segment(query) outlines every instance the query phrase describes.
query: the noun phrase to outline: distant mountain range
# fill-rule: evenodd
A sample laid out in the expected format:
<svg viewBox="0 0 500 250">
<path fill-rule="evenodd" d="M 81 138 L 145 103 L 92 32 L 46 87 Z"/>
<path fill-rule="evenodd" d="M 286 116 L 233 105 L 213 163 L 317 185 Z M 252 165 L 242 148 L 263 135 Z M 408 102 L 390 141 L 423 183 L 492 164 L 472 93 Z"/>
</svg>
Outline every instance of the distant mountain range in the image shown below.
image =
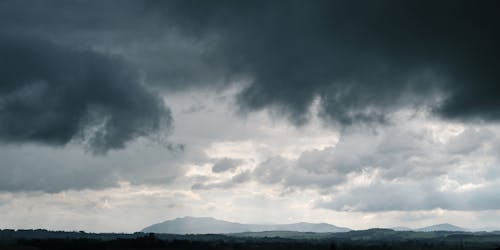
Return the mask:
<svg viewBox="0 0 500 250">
<path fill-rule="evenodd" d="M 224 234 L 248 232 L 279 231 L 313 232 L 319 233 L 326 232 L 347 232 L 352 230 L 344 227 L 338 227 L 330 224 L 322 223 L 305 223 L 305 222 L 289 224 L 281 224 L 269 225 L 265 224 L 261 225 L 257 224 L 246 224 L 223 221 L 208 217 L 184 217 L 166 221 L 146 227 L 141 231 L 144 232 L 178 234 Z"/>
<path fill-rule="evenodd" d="M 462 232 L 473 231 L 450 224 L 446 223 L 445 223 L 443 224 L 438 224 L 425 227 L 412 229 L 413 228 L 404 227 L 400 227 L 390 228 L 396 231 L 405 231 L 426 232 L 441 231 L 458 232 Z"/>
<path fill-rule="evenodd" d="M 415 231 L 429 232 L 434 231 L 471 231 L 451 224 L 446 223 L 444 224 L 439 224 L 425 227 L 416 229 Z"/>
<path fill-rule="evenodd" d="M 164 233 L 171 234 L 226 234 L 250 232 L 280 231 L 309 232 L 321 233 L 332 232 L 334 233 L 351 231 L 351 229 L 344 227 L 340 227 L 325 223 L 306 223 L 304 222 L 288 224 L 247 224 L 230 222 L 207 217 L 184 217 L 166 221 L 143 228 L 142 232 Z M 438 224 L 434 225 L 415 229 L 404 227 L 400 227 L 392 228 L 392 230 L 399 231 L 415 231 L 420 232 L 443 231 L 464 232 L 469 230 L 450 224 Z"/>
</svg>

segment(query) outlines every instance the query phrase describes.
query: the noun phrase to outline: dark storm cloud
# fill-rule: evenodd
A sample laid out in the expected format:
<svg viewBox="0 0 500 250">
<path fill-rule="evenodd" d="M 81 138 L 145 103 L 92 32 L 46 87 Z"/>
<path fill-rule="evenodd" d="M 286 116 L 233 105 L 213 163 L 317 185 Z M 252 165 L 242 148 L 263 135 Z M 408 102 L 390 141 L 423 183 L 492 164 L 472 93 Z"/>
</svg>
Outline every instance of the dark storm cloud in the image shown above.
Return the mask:
<svg viewBox="0 0 500 250">
<path fill-rule="evenodd" d="M 211 1 L 207 2 L 191 1 L 160 1 L 153 3 L 149 2 L 151 9 L 163 9 L 166 20 L 171 22 L 185 35 L 214 40 L 213 46 L 207 48 L 206 59 L 216 64 L 224 65 L 231 77 L 249 77 L 251 82 L 239 95 L 239 102 L 243 110 L 259 110 L 270 106 L 286 111 L 293 121 L 302 122 L 306 120 L 308 108 L 316 96 L 321 97 L 321 111 L 325 117 L 341 124 L 348 125 L 361 122 L 384 121 L 387 114 L 402 107 L 422 106 L 431 108 L 438 115 L 452 119 L 500 120 L 500 95 L 497 57 L 500 53 L 498 48 L 500 24 L 497 12 L 499 6 L 497 1 L 321 1 Z"/>
<path fill-rule="evenodd" d="M 223 77 L 225 73 L 213 63 L 207 62 L 204 58 L 206 39 L 201 39 L 181 36 L 177 33 L 175 24 L 162 18 L 161 10 L 146 8 L 149 6 L 141 1 L 69 1 L 51 0 L 42 2 L 38 1 L 26 0 L 12 1 L 8 0 L 0 2 L 0 30 L 16 33 L 27 34 L 34 34 L 60 43 L 92 48 L 105 53 L 111 52 L 121 54 L 132 65 L 142 72 L 147 83 L 152 86 L 158 86 L 169 91 L 203 87 L 212 88 L 224 85 Z"/>
<path fill-rule="evenodd" d="M 139 83 L 137 72 L 126 64 L 120 57 L 99 53 L 89 50 L 80 50 L 28 36 L 0 34 L 0 140 L 5 143 L 18 143 L 33 142 L 54 145 L 64 145 L 72 141 L 84 141 L 94 153 L 104 153 L 111 149 L 123 148 L 128 142 L 142 136 L 160 136 L 170 128 L 171 122 L 170 112 L 161 99 Z"/>
<path fill-rule="evenodd" d="M 274 107 L 298 123 L 307 121 L 309 107 L 315 98 L 321 97 L 320 112 L 325 119 L 345 125 L 385 121 L 387 115 L 403 107 L 428 108 L 443 118 L 469 120 L 500 120 L 499 76 L 497 62 L 500 24 L 497 12 L 498 1 L 376 1 L 198 1 L 179 1 L 87 1 L 83 2 L 53 1 L 2 1 L 0 8 L 0 26 L 3 30 L 40 34 L 69 43 L 119 51 L 144 73 L 149 84 L 162 87 L 167 90 L 182 90 L 196 87 L 221 88 L 233 80 L 244 79 L 250 83 L 238 94 L 238 102 L 242 111 L 250 111 Z"/>
</svg>

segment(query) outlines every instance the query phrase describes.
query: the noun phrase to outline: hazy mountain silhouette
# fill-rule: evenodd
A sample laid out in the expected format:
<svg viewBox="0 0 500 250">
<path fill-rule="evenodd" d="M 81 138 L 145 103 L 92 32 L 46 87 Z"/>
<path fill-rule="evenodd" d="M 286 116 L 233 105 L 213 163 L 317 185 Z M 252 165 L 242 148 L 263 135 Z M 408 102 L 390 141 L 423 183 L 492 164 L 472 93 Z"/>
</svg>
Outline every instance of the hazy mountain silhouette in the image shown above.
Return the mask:
<svg viewBox="0 0 500 250">
<path fill-rule="evenodd" d="M 445 223 L 443 224 L 438 224 L 425 227 L 416 229 L 413 231 L 421 231 L 425 232 L 438 231 L 470 231 L 468 230 L 451 224 Z"/>
<path fill-rule="evenodd" d="M 445 224 L 438 224 L 424 227 L 420 228 L 399 227 L 395 227 L 391 228 L 392 230 L 399 231 L 410 231 L 423 232 L 442 231 L 457 232 L 461 232 L 472 231 L 467 229 L 456 226 L 448 223 L 443 223 Z M 478 231 L 476 230 L 471 230 L 474 231 Z"/>
<path fill-rule="evenodd" d="M 247 224 L 231 222 L 216 219 L 209 217 L 182 217 L 149 226 L 143 229 L 142 232 L 164 233 L 173 234 L 225 234 L 249 232 L 282 231 L 307 232 L 325 233 L 326 232 L 346 232 L 351 231 L 351 229 L 337 226 L 325 223 L 306 223 L 304 222 L 288 224 Z M 439 231 L 460 232 L 471 231 L 448 223 L 443 223 L 419 228 L 397 227 L 392 228 L 392 230 L 399 231 L 413 231 L 426 232 Z"/>
<path fill-rule="evenodd" d="M 289 224 L 264 225 L 254 224 L 246 224 L 223 221 L 208 217 L 184 217 L 166 221 L 146 227 L 141 231 L 144 232 L 178 234 L 223 234 L 247 232 L 278 231 L 316 232 L 343 232 L 352 231 L 349 228 L 339 227 L 329 224 L 323 223 L 305 223 L 305 222 Z"/>
</svg>

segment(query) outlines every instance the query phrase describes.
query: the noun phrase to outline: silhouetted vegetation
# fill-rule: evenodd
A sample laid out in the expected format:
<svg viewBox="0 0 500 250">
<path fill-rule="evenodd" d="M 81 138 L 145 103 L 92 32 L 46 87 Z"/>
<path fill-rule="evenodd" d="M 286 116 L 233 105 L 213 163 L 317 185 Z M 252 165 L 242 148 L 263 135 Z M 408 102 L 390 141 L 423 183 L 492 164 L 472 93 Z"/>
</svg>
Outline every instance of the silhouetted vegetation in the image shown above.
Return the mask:
<svg viewBox="0 0 500 250">
<path fill-rule="evenodd" d="M 131 234 L 99 234 L 80 232 L 56 232 L 44 230 L 0 230 L 0 249 L 5 250 L 23 249 L 28 250 L 44 250 L 73 249 L 77 250 L 92 249 L 102 250 L 113 249 L 171 249 L 176 250 L 195 249 L 213 250 L 217 249 L 226 250 L 264 250 L 268 249 L 289 250 L 308 250 L 312 249 L 327 250 L 369 249 L 376 250 L 405 249 L 411 250 L 416 249 L 455 249 L 459 250 L 472 249 L 500 249 L 500 233 L 496 232 L 490 233 L 483 232 L 477 233 L 449 232 L 401 232 L 385 229 L 372 229 L 360 231 L 354 231 L 343 233 L 314 233 L 278 232 L 245 233 L 229 235 L 180 235 L 139 233 Z"/>
</svg>

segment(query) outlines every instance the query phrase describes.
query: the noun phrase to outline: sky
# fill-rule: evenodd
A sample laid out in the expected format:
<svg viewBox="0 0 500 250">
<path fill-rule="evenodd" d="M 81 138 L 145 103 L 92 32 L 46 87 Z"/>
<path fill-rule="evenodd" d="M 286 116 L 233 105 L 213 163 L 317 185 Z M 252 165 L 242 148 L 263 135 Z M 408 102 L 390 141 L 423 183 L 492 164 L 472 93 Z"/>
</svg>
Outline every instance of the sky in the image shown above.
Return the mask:
<svg viewBox="0 0 500 250">
<path fill-rule="evenodd" d="M 356 229 L 376 227 L 418 227 L 448 222 L 469 229 L 495 228 L 500 222 L 500 63 L 500 24 L 497 1 L 340 1 L 258 0 L 254 1 L 196 0 L 141 1 L 85 0 L 59 1 L 7 0 L 0 2 L 0 228 L 43 228 L 55 230 L 83 230 L 93 232 L 134 232 L 154 223 L 183 216 L 203 216 L 243 223 L 323 222 Z"/>
</svg>

